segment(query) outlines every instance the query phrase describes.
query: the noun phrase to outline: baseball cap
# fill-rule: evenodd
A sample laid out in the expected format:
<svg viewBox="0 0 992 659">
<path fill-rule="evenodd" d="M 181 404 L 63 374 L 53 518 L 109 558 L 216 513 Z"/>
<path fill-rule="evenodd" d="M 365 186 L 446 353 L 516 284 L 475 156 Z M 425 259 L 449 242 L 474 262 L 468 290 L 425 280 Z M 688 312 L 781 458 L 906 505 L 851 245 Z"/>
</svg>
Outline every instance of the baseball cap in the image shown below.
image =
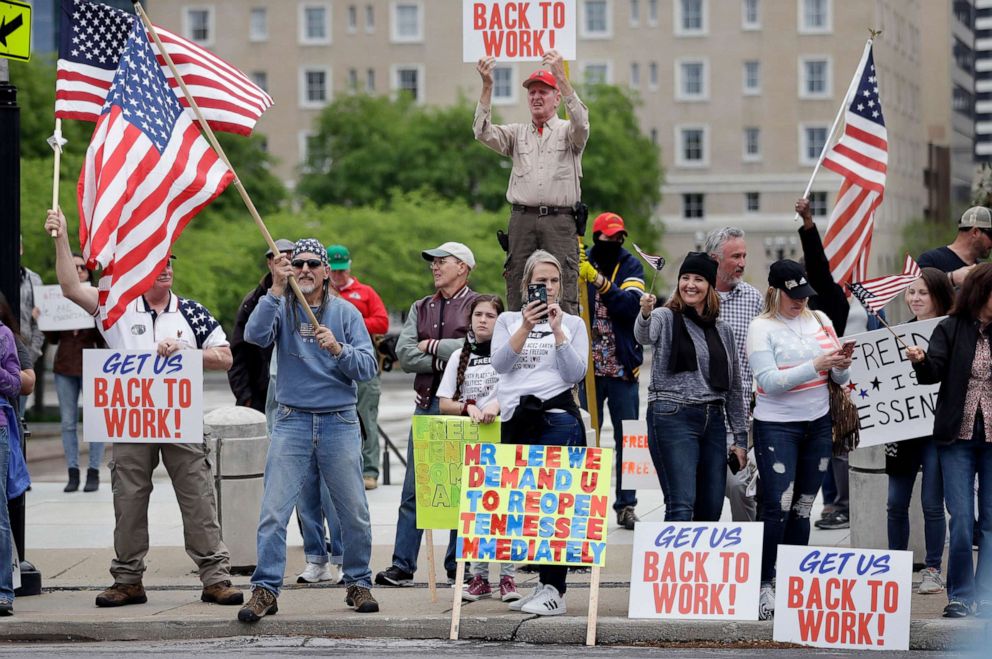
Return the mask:
<svg viewBox="0 0 992 659">
<path fill-rule="evenodd" d="M 768 279 L 769 285 L 786 293 L 792 299 L 802 299 L 817 295 L 816 292 L 808 282 L 804 268 L 797 262 L 787 259 L 783 259 L 771 264 Z"/>
<path fill-rule="evenodd" d="M 351 266 L 350 252 L 344 245 L 331 245 L 326 249 L 330 270 L 348 270 Z"/>
<path fill-rule="evenodd" d="M 595 218 L 593 226 L 593 234 L 600 233 L 609 237 L 621 232 L 626 234 L 623 218 L 615 213 L 607 212 L 601 214 Z"/>
<path fill-rule="evenodd" d="M 473 252 L 465 245 L 457 242 L 445 242 L 436 248 L 422 251 L 422 255 L 425 260 L 431 261 L 435 258 L 440 257 L 452 256 L 464 262 L 470 269 L 474 269 L 476 263 Z"/>
<path fill-rule="evenodd" d="M 558 83 L 552 74 L 548 71 L 544 69 L 538 69 L 531 74 L 522 84 L 523 87 L 527 88 L 535 82 L 541 82 L 558 91 Z"/>
<path fill-rule="evenodd" d="M 969 228 L 992 229 L 992 213 L 988 208 L 981 206 L 977 206 L 968 209 L 963 214 L 958 224 L 958 228 Z"/>
<path fill-rule="evenodd" d="M 292 252 L 295 246 L 293 242 L 286 239 L 279 239 L 274 242 L 276 247 L 279 252 Z M 266 250 L 266 257 L 268 258 L 273 256 L 273 253 L 271 249 Z"/>
</svg>

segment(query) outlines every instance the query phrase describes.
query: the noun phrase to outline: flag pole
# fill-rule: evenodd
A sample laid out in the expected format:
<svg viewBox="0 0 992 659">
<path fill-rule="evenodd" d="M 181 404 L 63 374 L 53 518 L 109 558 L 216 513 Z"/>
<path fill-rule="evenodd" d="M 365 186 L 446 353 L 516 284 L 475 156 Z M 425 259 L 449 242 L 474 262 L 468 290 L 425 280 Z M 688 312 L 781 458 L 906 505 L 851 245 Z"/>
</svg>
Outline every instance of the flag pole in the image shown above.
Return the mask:
<svg viewBox="0 0 992 659">
<path fill-rule="evenodd" d="M 860 75 L 869 53 L 875 36 L 881 32 L 870 30 L 871 34 L 867 41 L 851 82 L 836 115 L 831 128 L 825 140 L 817 161 L 802 196 L 803 199 L 808 199 L 814 181 L 817 175 L 846 109 L 850 102 L 860 80 Z M 801 216 L 797 212 L 793 220 L 801 220 Z"/>
<path fill-rule="evenodd" d="M 54 152 L 53 179 L 52 204 L 51 208 L 57 212 L 59 211 L 60 164 L 61 165 L 62 146 L 67 142 L 62 138 L 61 128 L 62 118 L 56 118 L 54 132 L 48 141 Z M 51 234 L 52 239 L 57 237 L 57 230 L 52 229 Z"/>
<path fill-rule="evenodd" d="M 132 0 L 135 11 L 153 39 L 159 52 L 162 56 L 180 87 L 210 144 L 224 163 L 234 175 L 233 183 L 272 253 L 277 256 L 280 252 L 265 224 L 224 151 L 178 71 L 170 55 L 164 47 L 156 30 L 138 0 Z M 291 274 L 288 279 L 293 292 L 303 307 L 314 329 L 320 325 L 298 284 L 295 277 Z"/>
</svg>

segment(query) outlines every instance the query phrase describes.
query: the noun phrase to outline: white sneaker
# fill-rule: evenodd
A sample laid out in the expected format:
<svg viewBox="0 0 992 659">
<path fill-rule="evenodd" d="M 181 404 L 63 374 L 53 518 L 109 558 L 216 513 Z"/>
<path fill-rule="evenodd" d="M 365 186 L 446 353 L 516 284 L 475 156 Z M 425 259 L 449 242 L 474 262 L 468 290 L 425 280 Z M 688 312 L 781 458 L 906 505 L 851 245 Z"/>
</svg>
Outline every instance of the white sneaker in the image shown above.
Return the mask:
<svg viewBox="0 0 992 659">
<path fill-rule="evenodd" d="M 563 598 L 555 587 L 551 585 L 544 585 L 541 591 L 534 596 L 535 597 L 521 607 L 521 611 L 525 613 L 547 616 L 561 615 L 566 613 L 566 606 Z"/>
<path fill-rule="evenodd" d="M 508 608 L 513 611 L 521 611 L 523 606 L 537 596 L 537 594 L 541 592 L 543 588 L 543 584 L 538 583 L 536 587 L 527 595 L 508 604 Z"/>
<path fill-rule="evenodd" d="M 330 564 L 317 564 L 308 562 L 303 570 L 298 576 L 297 583 L 316 583 L 330 581 L 337 583 L 336 577 L 341 576 L 333 574 L 330 568 L 335 566 L 330 566 Z"/>
<path fill-rule="evenodd" d="M 775 592 L 774 587 L 770 584 L 762 584 L 760 589 L 759 600 L 759 620 L 769 620 L 773 618 L 775 605 Z"/>
<path fill-rule="evenodd" d="M 918 594 L 935 594 L 943 592 L 945 588 L 944 582 L 941 573 L 938 569 L 931 567 L 926 567 L 921 572 L 922 580 L 918 589 Z"/>
</svg>

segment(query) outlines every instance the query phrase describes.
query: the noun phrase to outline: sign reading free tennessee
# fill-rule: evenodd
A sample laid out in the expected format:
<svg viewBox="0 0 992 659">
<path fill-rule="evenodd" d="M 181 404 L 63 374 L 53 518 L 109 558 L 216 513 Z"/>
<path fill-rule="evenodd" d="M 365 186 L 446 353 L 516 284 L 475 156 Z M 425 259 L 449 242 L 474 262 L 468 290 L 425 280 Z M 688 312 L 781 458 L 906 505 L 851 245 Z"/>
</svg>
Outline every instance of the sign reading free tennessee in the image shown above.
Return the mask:
<svg viewBox="0 0 992 659">
<path fill-rule="evenodd" d="M 84 440 L 90 442 L 145 443 L 198 443 L 203 441 L 202 380 L 202 352 L 198 350 L 183 350 L 164 358 L 151 351 L 83 350 L 83 418 Z"/>
<path fill-rule="evenodd" d="M 610 510 L 608 503 L 613 456 L 612 449 L 561 446 L 466 444 L 462 481 L 462 496 L 459 517 L 456 559 L 460 561 L 524 562 L 538 564 L 605 566 L 606 518 Z"/>
<path fill-rule="evenodd" d="M 540 61 L 547 50 L 557 50 L 565 60 L 574 60 L 576 56 L 576 39 L 577 12 L 575 0 L 541 0 L 525 2 L 498 0 L 463 0 L 463 62 L 473 62 L 490 56 L 501 62 L 522 61 Z"/>
</svg>

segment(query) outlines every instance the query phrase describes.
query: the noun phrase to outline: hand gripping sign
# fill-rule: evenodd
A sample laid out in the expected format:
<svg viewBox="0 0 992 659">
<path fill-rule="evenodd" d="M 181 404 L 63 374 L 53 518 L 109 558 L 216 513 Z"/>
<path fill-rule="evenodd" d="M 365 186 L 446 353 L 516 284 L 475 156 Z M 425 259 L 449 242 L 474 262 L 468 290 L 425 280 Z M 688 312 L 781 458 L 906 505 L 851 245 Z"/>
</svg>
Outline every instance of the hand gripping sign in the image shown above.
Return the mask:
<svg viewBox="0 0 992 659">
<path fill-rule="evenodd" d="M 496 0 L 463 0 L 463 62 L 472 62 L 491 56 L 501 62 L 524 61 L 540 61 L 547 50 L 557 50 L 565 60 L 574 60 L 576 56 L 576 39 L 577 12 L 575 0 L 534 0 L 527 2 Z"/>
<path fill-rule="evenodd" d="M 133 443 L 198 443 L 203 441 L 202 380 L 202 353 L 198 350 L 183 350 L 164 358 L 152 351 L 83 350 L 83 419 L 84 441 L 91 442 Z"/>
<path fill-rule="evenodd" d="M 907 551 L 870 550 L 782 545 L 778 548 L 777 581 L 773 637 L 775 641 L 796 643 L 822 648 L 908 650 L 912 585 L 912 553 Z"/>
</svg>

